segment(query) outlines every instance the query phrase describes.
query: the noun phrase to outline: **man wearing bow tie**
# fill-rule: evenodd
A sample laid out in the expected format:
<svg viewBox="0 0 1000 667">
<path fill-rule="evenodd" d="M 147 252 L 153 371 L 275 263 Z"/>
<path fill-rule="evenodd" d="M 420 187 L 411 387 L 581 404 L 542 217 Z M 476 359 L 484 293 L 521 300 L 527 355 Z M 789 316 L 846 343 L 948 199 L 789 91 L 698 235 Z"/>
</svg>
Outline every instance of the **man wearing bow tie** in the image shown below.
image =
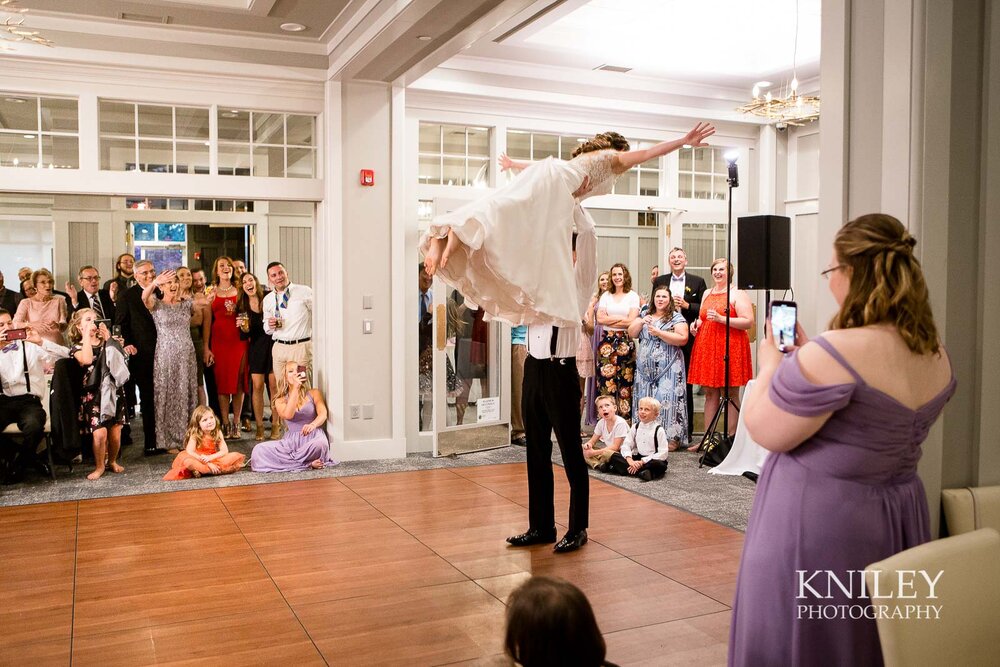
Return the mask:
<svg viewBox="0 0 1000 667">
<path fill-rule="evenodd" d="M 686 273 L 687 260 L 685 251 L 679 247 L 675 247 L 669 252 L 668 261 L 671 272 L 657 277 L 653 281 L 653 292 L 660 286 L 667 286 L 670 290 L 675 305 L 689 325 L 698 318 L 702 300 L 706 287 L 704 279 L 696 275 Z M 693 432 L 694 414 L 692 385 L 686 387 L 686 401 L 688 418 L 688 441 L 692 438 Z M 688 336 L 688 342 L 682 347 L 685 363 L 685 372 L 689 372 L 691 351 L 694 343 L 694 336 Z"/>
<path fill-rule="evenodd" d="M 100 289 L 100 273 L 94 266 L 85 265 L 78 271 L 78 282 L 81 289 L 77 290 L 71 283 L 66 283 L 66 290 L 70 297 L 72 312 L 88 308 L 94 309 L 100 319 L 107 319 L 114 322 L 116 313 L 114 300 L 108 289 Z"/>
<path fill-rule="evenodd" d="M 11 424 L 16 424 L 22 435 L 20 445 L 14 445 L 10 439 L 2 436 L 0 452 L 6 459 L 4 483 L 16 483 L 22 479 L 24 467 L 29 464 L 39 466 L 43 473 L 47 472 L 36 456 L 37 447 L 44 436 L 46 415 L 41 402 L 46 393 L 45 366 L 53 364 L 57 359 L 69 357 L 68 349 L 41 338 L 37 331 L 28 328 L 25 340 L 8 340 L 8 332 L 13 330 L 11 313 L 0 308 L 0 416 L 0 432 Z"/>
</svg>

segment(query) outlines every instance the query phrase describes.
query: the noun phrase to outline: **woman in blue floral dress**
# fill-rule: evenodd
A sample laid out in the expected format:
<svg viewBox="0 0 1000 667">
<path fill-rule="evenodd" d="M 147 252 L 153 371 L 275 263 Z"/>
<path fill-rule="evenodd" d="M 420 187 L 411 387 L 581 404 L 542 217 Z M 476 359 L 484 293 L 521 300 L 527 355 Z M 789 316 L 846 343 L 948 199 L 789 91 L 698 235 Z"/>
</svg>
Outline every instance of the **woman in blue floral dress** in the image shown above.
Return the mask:
<svg viewBox="0 0 1000 667">
<path fill-rule="evenodd" d="M 645 397 L 655 398 L 661 405 L 659 420 L 669 440 L 669 448 L 672 452 L 687 442 L 687 419 L 685 397 L 686 386 L 685 367 L 682 349 L 688 338 L 688 326 L 680 312 L 675 309 L 669 287 L 661 286 L 654 291 L 650 306 L 646 306 L 628 328 L 629 335 L 639 339 L 637 350 L 636 370 L 632 393 L 633 412 L 637 411 L 639 400 Z"/>
</svg>

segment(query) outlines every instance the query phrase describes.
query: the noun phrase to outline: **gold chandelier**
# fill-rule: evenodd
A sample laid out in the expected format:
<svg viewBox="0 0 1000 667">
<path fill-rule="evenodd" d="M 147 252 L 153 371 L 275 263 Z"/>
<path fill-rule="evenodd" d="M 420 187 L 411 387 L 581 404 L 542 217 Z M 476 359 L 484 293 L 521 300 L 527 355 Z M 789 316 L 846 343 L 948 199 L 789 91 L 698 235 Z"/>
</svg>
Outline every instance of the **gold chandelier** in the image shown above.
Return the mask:
<svg viewBox="0 0 1000 667">
<path fill-rule="evenodd" d="M 741 112 L 764 118 L 771 124 L 800 126 L 818 119 L 820 114 L 820 97 L 813 95 L 803 95 L 798 93 L 798 82 L 794 74 L 785 95 L 775 96 L 769 91 L 762 95 L 762 88 L 760 83 L 754 85 L 752 93 L 754 99 L 736 109 Z"/>
<path fill-rule="evenodd" d="M 0 51 L 10 51 L 15 49 L 9 43 L 27 42 L 49 47 L 53 47 L 54 43 L 50 40 L 41 36 L 38 31 L 29 30 L 24 27 L 25 15 L 28 10 L 17 5 L 17 0 L 0 0 L 0 13 L 12 14 L 0 21 Z"/>
</svg>

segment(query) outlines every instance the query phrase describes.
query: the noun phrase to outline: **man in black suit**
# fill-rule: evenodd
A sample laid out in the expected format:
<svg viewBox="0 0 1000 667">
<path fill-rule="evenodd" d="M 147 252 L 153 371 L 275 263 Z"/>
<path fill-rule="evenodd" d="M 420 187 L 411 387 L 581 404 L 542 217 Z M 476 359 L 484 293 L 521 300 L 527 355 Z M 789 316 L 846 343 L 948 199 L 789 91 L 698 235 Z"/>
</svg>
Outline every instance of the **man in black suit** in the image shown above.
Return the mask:
<svg viewBox="0 0 1000 667">
<path fill-rule="evenodd" d="M 129 362 L 130 374 L 139 390 L 144 436 L 144 455 L 150 456 L 162 451 L 156 448 L 153 371 L 153 362 L 157 336 L 155 325 L 150 312 L 142 300 L 142 292 L 155 278 L 155 268 L 150 260 L 141 260 L 135 264 L 135 275 L 137 283 L 120 294 L 117 302 L 115 323 L 121 326 L 121 332 L 125 342 L 125 351 L 130 355 Z"/>
<path fill-rule="evenodd" d="M 4 280 L 4 275 L 0 271 L 0 307 L 10 313 L 16 313 L 18 304 L 22 298 L 19 291 L 13 291 L 5 287 Z"/>
<path fill-rule="evenodd" d="M 116 310 L 113 298 L 107 289 L 100 289 L 100 273 L 93 265 L 85 265 L 79 269 L 78 276 L 79 290 L 70 282 L 66 282 L 66 290 L 70 298 L 71 312 L 88 308 L 94 309 L 100 319 L 107 319 L 114 322 L 116 318 Z"/>
<path fill-rule="evenodd" d="M 675 247 L 669 252 L 668 261 L 671 272 L 657 277 L 653 280 L 653 290 L 661 286 L 667 286 L 671 291 L 675 306 L 679 309 L 686 322 L 690 325 L 699 315 L 702 299 L 707 286 L 704 279 L 696 275 L 686 273 L 687 260 L 685 251 L 679 247 Z M 687 427 L 689 442 L 692 438 L 694 418 L 692 385 L 687 384 L 686 401 L 688 423 Z M 694 336 L 689 336 L 688 341 L 682 349 L 684 357 L 686 373 L 689 373 L 691 353 L 694 342 Z"/>
</svg>

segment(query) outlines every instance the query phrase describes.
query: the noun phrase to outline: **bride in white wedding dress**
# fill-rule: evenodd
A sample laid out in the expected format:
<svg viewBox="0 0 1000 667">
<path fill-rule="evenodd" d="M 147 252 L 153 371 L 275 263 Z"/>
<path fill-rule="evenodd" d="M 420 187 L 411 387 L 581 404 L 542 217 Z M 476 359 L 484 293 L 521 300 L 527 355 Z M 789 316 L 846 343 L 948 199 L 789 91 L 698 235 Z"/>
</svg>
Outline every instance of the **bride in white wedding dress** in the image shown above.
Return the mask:
<svg viewBox="0 0 1000 667">
<path fill-rule="evenodd" d="M 686 146 L 699 147 L 716 131 L 710 123 L 700 123 L 682 138 L 631 151 L 628 142 L 617 132 L 602 133 L 578 147 L 570 161 L 550 157 L 536 163 L 511 160 L 504 154 L 498 159 L 502 170 L 524 170 L 515 180 L 478 200 L 435 218 L 419 243 L 428 275 L 437 275 L 490 315 L 515 325 L 540 323 L 567 326 L 580 325 L 581 311 L 577 299 L 578 287 L 574 276 L 571 243 L 574 226 L 593 229 L 593 221 L 579 203 L 588 197 L 609 194 L 618 177 L 636 165 Z"/>
</svg>

